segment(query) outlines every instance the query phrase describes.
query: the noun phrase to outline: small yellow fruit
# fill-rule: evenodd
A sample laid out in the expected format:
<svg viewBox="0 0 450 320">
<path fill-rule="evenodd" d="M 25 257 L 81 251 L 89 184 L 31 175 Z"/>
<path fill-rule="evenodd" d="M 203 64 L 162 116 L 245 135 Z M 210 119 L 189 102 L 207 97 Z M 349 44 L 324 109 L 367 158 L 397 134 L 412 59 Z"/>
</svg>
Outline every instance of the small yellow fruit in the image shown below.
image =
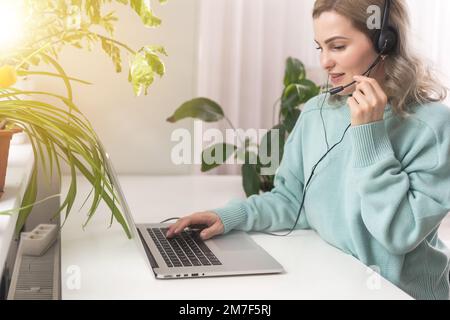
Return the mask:
<svg viewBox="0 0 450 320">
<path fill-rule="evenodd" d="M 5 65 L 1 67 L 0 68 L 0 88 L 3 89 L 7 88 L 13 85 L 17 82 L 17 73 L 14 67 L 13 67 L 9 65 Z"/>
</svg>

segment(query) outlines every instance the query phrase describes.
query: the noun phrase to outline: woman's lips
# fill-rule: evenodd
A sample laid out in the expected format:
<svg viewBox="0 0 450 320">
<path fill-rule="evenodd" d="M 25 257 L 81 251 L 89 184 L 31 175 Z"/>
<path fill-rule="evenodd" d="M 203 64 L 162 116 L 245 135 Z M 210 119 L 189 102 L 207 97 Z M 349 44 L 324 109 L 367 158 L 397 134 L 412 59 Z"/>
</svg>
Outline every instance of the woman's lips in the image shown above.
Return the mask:
<svg viewBox="0 0 450 320">
<path fill-rule="evenodd" d="M 342 74 L 330 75 L 331 82 L 334 84 L 337 84 L 341 82 L 345 74 L 343 72 Z"/>
</svg>

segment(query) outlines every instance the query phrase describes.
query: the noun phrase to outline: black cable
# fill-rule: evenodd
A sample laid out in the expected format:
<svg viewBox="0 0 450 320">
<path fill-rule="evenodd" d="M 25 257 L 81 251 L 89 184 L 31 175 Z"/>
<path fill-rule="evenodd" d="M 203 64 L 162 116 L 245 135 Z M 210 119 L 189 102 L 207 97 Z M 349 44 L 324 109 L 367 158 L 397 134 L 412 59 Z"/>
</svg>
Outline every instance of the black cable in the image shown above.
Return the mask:
<svg viewBox="0 0 450 320">
<path fill-rule="evenodd" d="M 352 124 L 348 125 L 344 132 L 343 136 L 341 137 L 340 141 L 333 145 L 320 159 L 313 167 L 311 173 L 303 190 L 302 200 L 298 212 L 296 220 L 290 231 L 284 234 L 277 234 L 269 232 L 262 232 L 262 233 L 271 235 L 276 236 L 286 236 L 290 234 L 295 228 L 298 222 L 304 202 L 307 189 L 317 167 L 322 160 L 338 145 L 342 142 L 348 129 L 349 129 L 351 125 Z"/>
<path fill-rule="evenodd" d="M 328 141 L 327 134 L 325 127 L 325 125 L 322 113 L 323 106 L 327 96 L 328 91 L 328 87 L 329 79 L 327 76 L 327 80 L 326 87 L 325 87 L 327 91 L 325 94 L 320 110 L 320 114 L 322 123 L 322 126 L 324 133 L 325 140 L 327 148 L 327 152 L 330 149 Z"/>
<path fill-rule="evenodd" d="M 181 218 L 179 217 L 171 217 L 173 218 L 169 218 L 162 221 L 159 223 L 163 223 L 173 220 L 177 220 Z"/>
</svg>

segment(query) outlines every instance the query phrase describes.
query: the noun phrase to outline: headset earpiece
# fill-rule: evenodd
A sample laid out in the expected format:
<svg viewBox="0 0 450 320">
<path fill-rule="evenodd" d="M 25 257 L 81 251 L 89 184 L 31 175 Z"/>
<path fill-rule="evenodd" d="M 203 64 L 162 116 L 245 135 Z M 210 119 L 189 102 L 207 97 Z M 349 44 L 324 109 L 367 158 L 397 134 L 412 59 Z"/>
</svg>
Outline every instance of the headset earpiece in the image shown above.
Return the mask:
<svg viewBox="0 0 450 320">
<path fill-rule="evenodd" d="M 398 38 L 396 30 L 392 27 L 388 27 L 386 31 L 382 33 L 382 31 L 378 30 L 375 34 L 373 39 L 375 51 L 379 54 L 388 54 L 392 53 L 395 49 L 397 44 L 397 38 Z"/>
<path fill-rule="evenodd" d="M 391 0 L 385 0 L 381 29 L 376 32 L 374 36 L 373 40 L 375 51 L 379 54 L 387 54 L 391 53 L 396 48 L 398 36 L 397 32 L 394 28 L 389 25 L 390 10 Z"/>
</svg>

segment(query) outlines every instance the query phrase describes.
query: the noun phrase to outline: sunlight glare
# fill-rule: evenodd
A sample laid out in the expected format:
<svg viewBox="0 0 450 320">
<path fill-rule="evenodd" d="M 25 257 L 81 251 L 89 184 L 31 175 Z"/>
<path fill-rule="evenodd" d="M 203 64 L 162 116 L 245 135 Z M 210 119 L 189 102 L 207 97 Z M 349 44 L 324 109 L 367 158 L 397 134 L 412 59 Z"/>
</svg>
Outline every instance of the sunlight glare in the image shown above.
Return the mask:
<svg viewBox="0 0 450 320">
<path fill-rule="evenodd" d="M 18 41 L 20 41 L 23 35 L 23 20 L 21 8 L 21 1 L 15 0 L 0 0 L 0 51 L 4 51 L 16 45 Z"/>
</svg>

